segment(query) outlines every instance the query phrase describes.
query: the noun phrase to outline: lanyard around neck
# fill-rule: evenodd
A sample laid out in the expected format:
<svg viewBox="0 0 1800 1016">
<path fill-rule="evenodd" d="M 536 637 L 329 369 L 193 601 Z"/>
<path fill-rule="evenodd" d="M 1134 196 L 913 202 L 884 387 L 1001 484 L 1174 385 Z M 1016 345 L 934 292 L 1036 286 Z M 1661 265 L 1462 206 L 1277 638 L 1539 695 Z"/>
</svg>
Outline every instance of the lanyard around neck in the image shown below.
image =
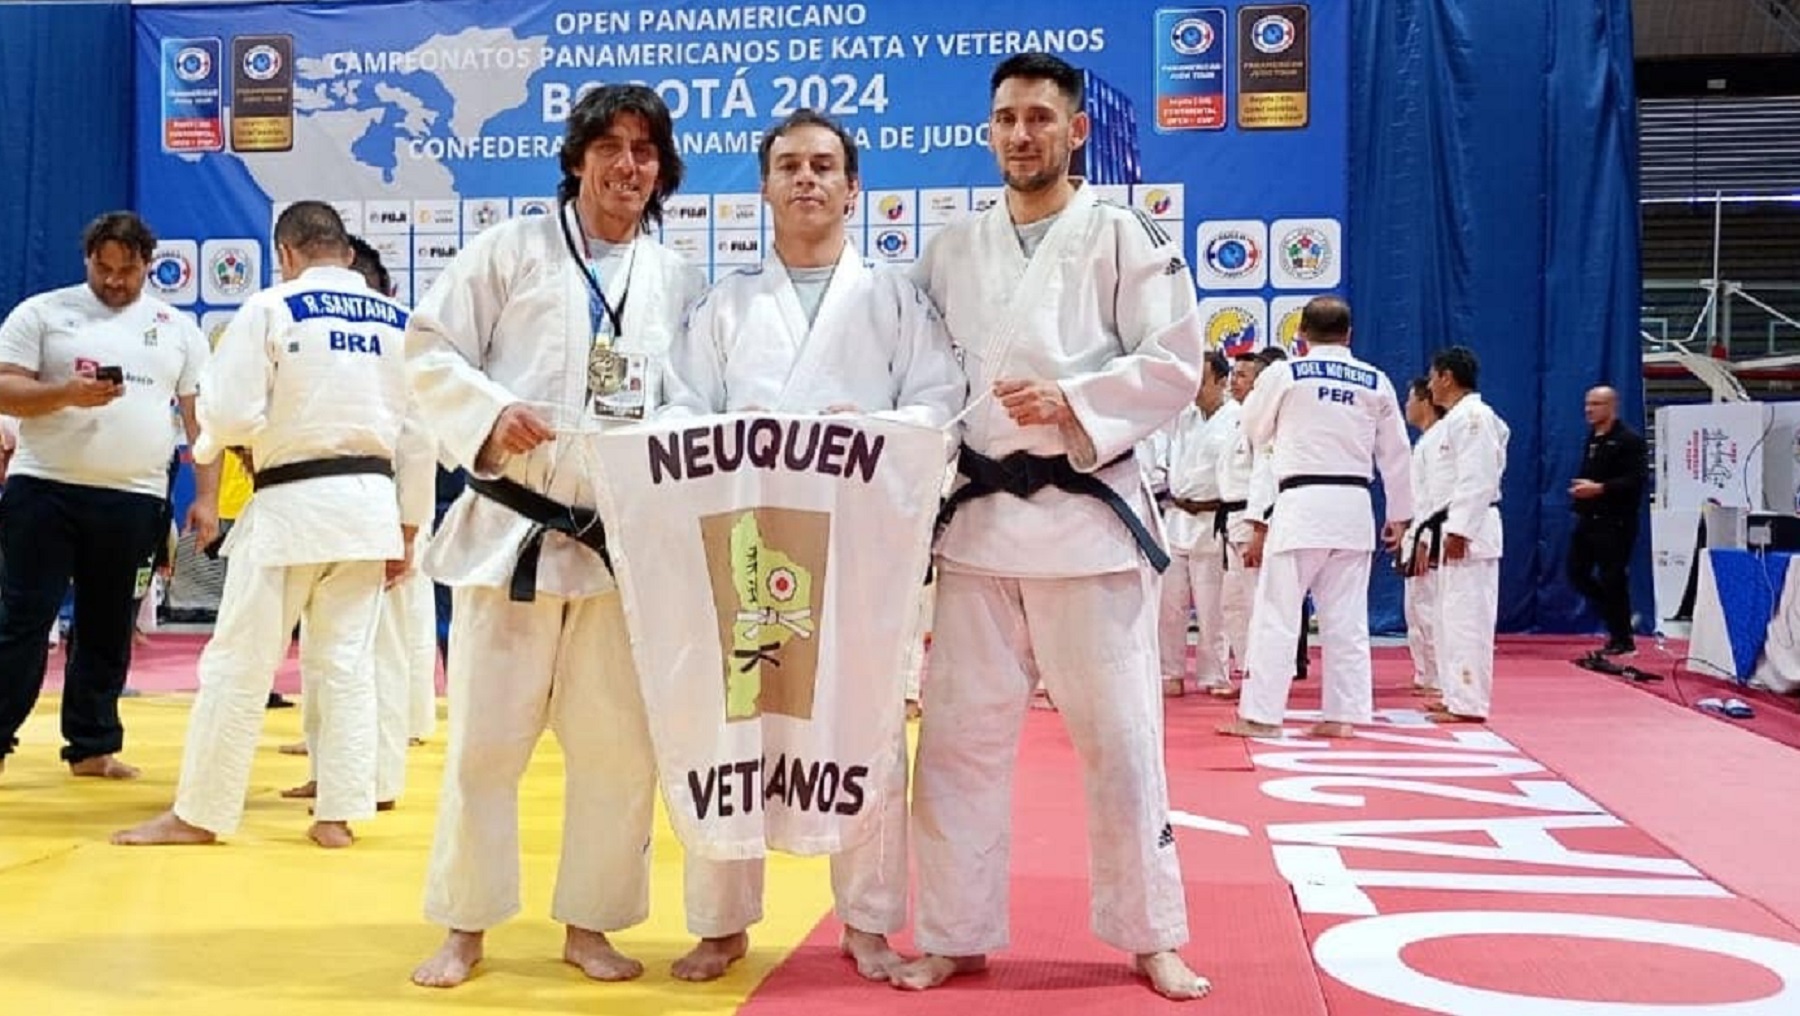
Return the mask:
<svg viewBox="0 0 1800 1016">
<path fill-rule="evenodd" d="M 618 338 L 624 335 L 622 320 L 629 295 L 630 275 L 635 262 L 636 242 L 637 236 L 633 236 L 630 259 L 627 263 L 624 290 L 616 307 L 607 299 L 597 272 L 588 257 L 578 248 L 568 222 L 569 201 L 558 211 L 562 234 L 569 252 L 579 266 L 588 291 L 591 326 L 594 333 L 598 334 L 603 323 L 610 323 L 612 337 Z"/>
</svg>

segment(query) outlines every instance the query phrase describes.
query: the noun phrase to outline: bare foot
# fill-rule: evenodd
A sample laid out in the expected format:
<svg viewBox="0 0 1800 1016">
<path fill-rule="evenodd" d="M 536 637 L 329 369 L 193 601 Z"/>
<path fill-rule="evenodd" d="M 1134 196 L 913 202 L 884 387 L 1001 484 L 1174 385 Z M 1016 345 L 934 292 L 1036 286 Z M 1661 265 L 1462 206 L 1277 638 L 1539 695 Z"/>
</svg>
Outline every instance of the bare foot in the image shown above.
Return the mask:
<svg viewBox="0 0 1800 1016">
<path fill-rule="evenodd" d="M 1482 717 L 1456 713 L 1445 710 L 1434 710 L 1427 713 L 1427 718 L 1435 723 L 1444 724 L 1486 724 L 1486 718 Z"/>
<path fill-rule="evenodd" d="M 320 847 L 331 849 L 346 848 L 354 844 L 354 837 L 347 822 L 339 821 L 316 821 L 308 828 L 308 837 Z"/>
<path fill-rule="evenodd" d="M 1163 683 L 1163 695 L 1168 698 L 1181 697 L 1185 695 L 1186 688 L 1184 679 L 1178 678 L 1164 678 Z"/>
<path fill-rule="evenodd" d="M 408 747 L 415 747 L 423 745 L 425 743 L 423 738 L 417 737 L 409 737 L 408 742 Z"/>
<path fill-rule="evenodd" d="M 411 975 L 412 983 L 419 986 L 441 988 L 455 987 L 466 981 L 483 956 L 483 933 L 451 930 L 438 950 L 417 967 Z"/>
<path fill-rule="evenodd" d="M 922 718 L 922 707 L 920 701 L 915 699 L 908 699 L 906 702 L 906 710 L 905 714 L 907 720 L 916 720 Z"/>
<path fill-rule="evenodd" d="M 1320 738 L 1350 738 L 1357 735 L 1352 724 L 1334 721 L 1325 721 L 1313 725 L 1309 731 L 1310 736 Z"/>
<path fill-rule="evenodd" d="M 903 964 L 890 975 L 890 983 L 898 988 L 917 991 L 929 990 L 941 985 L 953 977 L 985 971 L 987 965 L 985 955 L 954 957 L 928 955 Z"/>
<path fill-rule="evenodd" d="M 279 796 L 289 799 L 315 799 L 317 795 L 317 785 L 315 780 L 309 780 L 303 784 L 281 791 Z"/>
<path fill-rule="evenodd" d="M 746 932 L 740 932 L 734 935 L 701 939 L 690 952 L 676 960 L 672 967 L 673 976 L 681 980 L 693 982 L 713 981 L 722 976 L 731 964 L 747 955 L 749 939 Z"/>
<path fill-rule="evenodd" d="M 1209 695 L 1216 698 L 1228 700 L 1238 699 L 1240 692 L 1238 688 L 1230 684 L 1207 688 Z"/>
<path fill-rule="evenodd" d="M 1180 956 L 1172 950 L 1151 954 L 1141 954 L 1135 957 L 1135 969 L 1149 980 L 1157 993 L 1172 1000 L 1190 1000 L 1202 998 L 1210 992 L 1211 984 L 1206 978 L 1196 974 Z"/>
<path fill-rule="evenodd" d="M 640 976 L 644 969 L 642 963 L 617 952 L 604 933 L 568 925 L 565 930 L 564 961 L 577 967 L 590 979 L 611 982 L 632 980 Z"/>
<path fill-rule="evenodd" d="M 1411 694 L 1416 697 L 1427 698 L 1436 698 L 1441 696 L 1441 690 L 1436 687 L 1414 683 L 1411 689 Z"/>
<path fill-rule="evenodd" d="M 278 746 L 277 750 L 280 754 L 296 756 L 306 756 L 310 753 L 306 741 L 300 741 Z"/>
<path fill-rule="evenodd" d="M 133 846 L 150 845 L 167 845 L 210 844 L 217 841 L 214 833 L 190 824 L 177 817 L 171 810 L 133 828 L 115 833 L 111 838 L 112 844 Z"/>
<path fill-rule="evenodd" d="M 1232 723 L 1217 727 L 1217 732 L 1223 735 L 1250 738 L 1280 738 L 1284 732 L 1279 725 L 1265 724 L 1240 718 Z"/>
<path fill-rule="evenodd" d="M 846 925 L 840 939 L 840 948 L 843 954 L 853 959 L 860 976 L 872 981 L 888 981 L 904 961 L 892 948 L 883 934 L 863 931 Z"/>
<path fill-rule="evenodd" d="M 108 754 L 85 759 L 70 764 L 70 771 L 73 776 L 100 778 L 114 780 L 130 780 L 140 777 L 140 770 L 119 760 L 115 755 Z"/>
</svg>

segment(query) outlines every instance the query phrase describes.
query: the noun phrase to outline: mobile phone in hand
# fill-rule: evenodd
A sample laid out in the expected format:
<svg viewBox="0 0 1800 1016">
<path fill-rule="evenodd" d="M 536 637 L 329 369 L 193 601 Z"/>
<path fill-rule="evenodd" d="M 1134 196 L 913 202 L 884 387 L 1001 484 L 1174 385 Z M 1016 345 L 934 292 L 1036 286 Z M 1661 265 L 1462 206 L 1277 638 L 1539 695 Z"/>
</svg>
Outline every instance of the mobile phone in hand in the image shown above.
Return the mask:
<svg viewBox="0 0 1800 1016">
<path fill-rule="evenodd" d="M 94 377 L 98 380 L 123 385 L 124 379 L 122 367 L 117 365 L 97 367 Z"/>
</svg>

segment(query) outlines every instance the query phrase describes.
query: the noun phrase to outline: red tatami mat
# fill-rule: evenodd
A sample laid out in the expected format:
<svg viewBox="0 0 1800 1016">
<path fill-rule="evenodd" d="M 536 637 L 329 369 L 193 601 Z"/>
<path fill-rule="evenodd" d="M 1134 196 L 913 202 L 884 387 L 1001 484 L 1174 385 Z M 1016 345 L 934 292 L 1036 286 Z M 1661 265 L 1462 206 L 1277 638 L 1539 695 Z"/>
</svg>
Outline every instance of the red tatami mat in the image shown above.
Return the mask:
<svg viewBox="0 0 1800 1016">
<path fill-rule="evenodd" d="M 919 997 L 861 983 L 833 950 L 837 928 L 829 922 L 769 978 L 745 1009 L 756 1016 L 902 1012 L 1071 1014 L 1181 1011 L 1284 1016 L 1450 1013 L 1460 1016 L 1612 1016 L 1690 1013 L 1781 1016 L 1800 1012 L 1800 866 L 1800 810 L 1787 806 L 1800 780 L 1800 754 L 1568 665 L 1566 644 L 1533 655 L 1528 639 L 1502 646 L 1494 724 L 1488 729 L 1424 724 L 1403 651 L 1377 650 L 1380 719 L 1355 740 L 1328 744 L 1300 739 L 1307 708 L 1317 708 L 1318 682 L 1296 685 L 1289 740 L 1249 744 L 1255 771 L 1233 771 L 1210 729 L 1230 716 L 1232 705 L 1192 696 L 1168 702 L 1168 759 L 1194 941 L 1183 953 L 1218 986 L 1211 1001 L 1189 1006 L 1157 1000 L 1087 929 L 1085 830 L 1073 752 L 1054 713 L 1030 716 L 1017 789 L 1012 947 L 994 957 L 991 971 Z"/>
</svg>

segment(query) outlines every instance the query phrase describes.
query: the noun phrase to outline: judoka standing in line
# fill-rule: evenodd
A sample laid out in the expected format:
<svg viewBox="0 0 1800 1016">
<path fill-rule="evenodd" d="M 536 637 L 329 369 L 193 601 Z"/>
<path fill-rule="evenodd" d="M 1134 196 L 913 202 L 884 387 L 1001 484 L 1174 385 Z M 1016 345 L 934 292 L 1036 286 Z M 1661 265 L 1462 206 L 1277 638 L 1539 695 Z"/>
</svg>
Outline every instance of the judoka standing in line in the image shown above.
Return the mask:
<svg viewBox="0 0 1800 1016">
<path fill-rule="evenodd" d="M 1279 737 L 1293 674 L 1293 658 L 1305 594 L 1313 592 L 1324 648 L 1323 720 L 1311 729 L 1315 737 L 1345 737 L 1372 718 L 1372 677 L 1368 638 L 1367 595 L 1374 541 L 1371 462 L 1379 469 L 1387 499 L 1388 522 L 1382 533 L 1388 546 L 1397 548 L 1411 513 L 1410 450 L 1392 384 L 1382 372 L 1350 354 L 1351 322 L 1349 306 L 1336 297 L 1315 297 L 1303 308 L 1300 329 L 1310 349 L 1304 358 L 1270 364 L 1259 377 L 1244 408 L 1244 428 L 1257 445 L 1273 444 L 1272 466 L 1277 490 L 1252 613 L 1248 674 L 1239 703 L 1239 720 L 1220 729 L 1221 733 L 1250 737 Z"/>
<path fill-rule="evenodd" d="M 1006 184 L 1005 199 L 973 219 L 949 226 L 930 243 L 915 270 L 963 350 L 974 399 L 958 467 L 965 480 L 946 507 L 954 512 L 936 548 L 938 577 L 933 669 L 915 771 L 913 842 L 920 883 L 916 939 L 927 955 L 903 967 L 892 980 L 902 988 L 925 989 L 985 966 L 985 955 L 1008 944 L 1009 827 L 1013 767 L 1033 685 L 1041 681 L 1055 700 L 1083 763 L 1091 858 L 1093 929 L 1168 998 L 1198 998 L 1211 987 L 1174 952 L 1189 939 L 1183 885 L 1169 815 L 1156 639 L 1157 573 L 1168 561 L 1146 520 L 1155 516 L 1132 448 L 1193 400 L 1204 342 L 1191 275 L 1178 246 L 1146 216 L 1101 201 L 1069 178 L 1072 152 L 1088 138 L 1081 72 L 1054 56 L 1036 53 L 1008 57 L 991 75 L 990 142 Z"/>
<path fill-rule="evenodd" d="M 1432 516 L 1442 531 L 1442 562 L 1438 571 L 1436 601 L 1437 670 L 1442 701 L 1432 712 L 1438 722 L 1484 722 L 1491 708 L 1500 560 L 1503 552 L 1503 526 L 1499 507 L 1510 430 L 1477 391 L 1479 364 L 1473 351 L 1457 345 L 1435 355 L 1429 377 L 1433 401 L 1444 408 L 1442 450 L 1434 470 L 1442 470 L 1431 486 L 1442 500 L 1434 501 Z"/>
<path fill-rule="evenodd" d="M 1241 616 L 1228 617 L 1223 585 L 1229 565 L 1223 536 L 1230 510 L 1220 492 L 1221 465 L 1239 434 L 1239 407 L 1226 390 L 1231 367 L 1221 352 L 1212 351 L 1203 358 L 1200 388 L 1193 405 L 1177 417 L 1178 425 L 1169 446 L 1167 474 L 1171 501 L 1165 517 L 1171 560 L 1170 572 L 1186 570 L 1197 624 L 1196 678 L 1200 688 L 1209 692 L 1229 687 L 1233 656 L 1241 663 L 1245 644 L 1229 640 L 1233 632 L 1241 633 Z M 1185 608 L 1172 614 L 1166 586 L 1158 628 L 1165 694 L 1181 694 L 1184 683 L 1188 628 Z"/>
<path fill-rule="evenodd" d="M 207 843 L 238 828 L 270 688 L 297 619 L 309 630 L 301 663 L 319 700 L 318 792 L 309 836 L 322 847 L 350 846 L 349 822 L 375 814 L 376 702 L 371 653 L 383 584 L 407 568 L 404 529 L 430 518 L 429 491 L 403 485 L 429 450 L 405 424 L 408 403 L 403 346 L 406 309 L 368 290 L 349 266 L 352 252 L 342 221 L 329 203 L 302 200 L 283 211 L 273 234 L 284 283 L 249 298 L 227 328 L 202 382 L 197 407 L 202 430 L 194 461 L 210 464 L 229 448 L 246 449 L 256 490 L 222 549 L 231 560 L 214 634 L 203 652 L 175 803 L 170 811 L 113 838 L 120 845 Z"/>
<path fill-rule="evenodd" d="M 902 271 L 870 269 L 846 236 L 845 220 L 859 189 L 858 149 L 846 130 L 810 109 L 801 109 L 763 135 L 760 152 L 762 191 L 774 224 L 774 258 L 721 280 L 697 307 L 670 360 L 669 406 L 697 413 L 745 411 L 862 414 L 934 427 L 945 426 L 967 400 L 967 384 L 936 309 Z M 866 978 L 885 981 L 900 961 L 885 939 L 905 924 L 908 882 L 905 737 L 901 727 L 875 838 L 830 857 L 837 916 L 846 924 L 841 946 Z M 703 940 L 674 966 L 674 976 L 687 980 L 713 980 L 748 950 L 747 928 L 762 918 L 764 860 L 712 861 L 690 854 L 685 864 L 688 929 Z"/>
<path fill-rule="evenodd" d="M 1243 429 L 1241 407 L 1264 363 L 1254 353 L 1244 353 L 1234 357 L 1228 382 L 1229 395 L 1238 406 L 1224 453 L 1218 461 L 1218 486 L 1224 520 L 1222 528 L 1215 525 L 1214 540 L 1224 558 L 1220 597 L 1225 640 L 1237 654 L 1241 670 L 1247 651 L 1250 616 L 1261 551 L 1251 560 L 1250 549 L 1254 542 L 1258 547 L 1266 524 L 1252 509 L 1258 457 Z M 1228 678 L 1223 684 L 1207 690 L 1214 697 L 1230 699 L 1238 696 L 1238 688 Z"/>
<path fill-rule="evenodd" d="M 404 791 L 408 745 L 415 726 L 414 710 L 418 684 L 423 683 L 435 713 L 435 622 L 432 611 L 430 582 L 415 565 L 418 527 L 429 519 L 417 519 L 403 527 L 407 548 L 408 571 L 389 582 L 383 594 L 373 649 L 373 664 L 378 719 L 376 785 L 377 811 L 392 809 Z M 313 799 L 317 796 L 318 740 L 321 701 L 307 674 L 302 672 L 303 742 L 282 747 L 282 753 L 309 755 L 309 778 L 304 784 L 281 792 L 285 799 Z M 392 299 L 392 282 L 376 251 L 366 242 L 352 235 L 352 270 L 364 278 L 369 290 Z M 407 460 L 410 473 L 400 485 L 411 492 L 435 487 L 435 456 L 413 455 Z M 308 635 L 302 627 L 300 643 L 305 657 Z M 421 430 L 417 438 L 428 447 L 435 447 Z"/>
<path fill-rule="evenodd" d="M 502 223 L 471 241 L 420 302 L 409 330 L 409 373 L 430 433 L 470 479 L 424 554 L 427 573 L 454 590 L 454 631 L 448 657 L 450 736 L 426 896 L 426 916 L 449 930 L 442 947 L 413 972 L 415 984 L 447 988 L 465 981 L 482 955 L 483 933 L 520 909 L 518 785 L 545 726 L 555 733 L 565 758 L 565 816 L 552 917 L 566 926 L 564 959 L 597 980 L 635 979 L 643 966 L 615 950 L 606 935 L 646 919 L 656 767 L 620 598 L 609 571 L 604 531 L 594 511 L 597 461 L 580 434 L 640 417 L 655 402 L 654 383 L 684 314 L 705 285 L 700 272 L 646 234 L 684 175 L 668 108 L 643 85 L 607 85 L 588 92 L 570 112 L 560 159 L 563 177 L 557 214 Z"/>
<path fill-rule="evenodd" d="M 1415 519 L 1403 540 L 1400 562 L 1404 583 L 1404 607 L 1409 653 L 1414 665 L 1414 693 L 1434 697 L 1439 690 L 1436 649 L 1436 570 L 1441 558 L 1441 531 L 1428 534 L 1422 531 L 1421 519 Z M 1410 383 L 1405 409 L 1406 421 L 1420 432 L 1413 447 L 1411 472 L 1414 506 L 1421 513 L 1448 498 L 1434 495 L 1430 481 L 1441 472 L 1434 467 L 1442 459 L 1444 431 L 1436 426 L 1445 411 L 1433 403 L 1428 378 L 1419 376 Z"/>
</svg>

